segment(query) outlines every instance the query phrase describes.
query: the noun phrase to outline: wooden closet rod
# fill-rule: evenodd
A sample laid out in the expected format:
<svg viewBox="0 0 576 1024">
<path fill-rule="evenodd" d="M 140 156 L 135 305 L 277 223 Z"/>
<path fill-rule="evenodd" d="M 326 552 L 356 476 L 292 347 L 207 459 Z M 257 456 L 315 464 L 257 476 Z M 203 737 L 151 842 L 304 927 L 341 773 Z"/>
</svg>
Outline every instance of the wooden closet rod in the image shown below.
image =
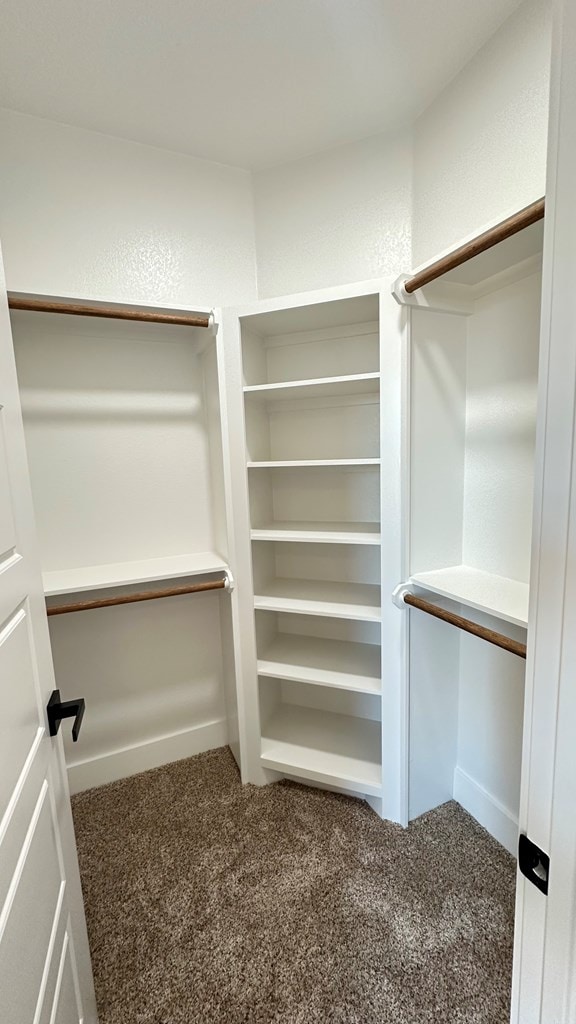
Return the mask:
<svg viewBox="0 0 576 1024">
<path fill-rule="evenodd" d="M 223 579 L 201 583 L 197 583 L 185 586 L 138 592 L 117 596 L 67 604 L 47 606 L 47 615 L 50 616 L 114 606 L 179 596 L 200 592 L 221 589 L 225 589 L 227 585 L 227 580 Z"/>
<path fill-rule="evenodd" d="M 405 291 L 410 294 L 435 280 L 441 276 L 545 217 L 545 199 L 542 198 L 533 203 L 435 262 L 410 278 L 404 284 Z"/>
<path fill-rule="evenodd" d="M 458 628 L 520 657 L 526 659 L 526 645 L 497 632 L 481 626 L 474 622 L 440 607 L 410 593 L 404 595 L 404 602 L 408 605 L 433 616 Z"/>
<path fill-rule="evenodd" d="M 8 304 L 10 309 L 107 318 L 182 326 L 208 328 L 210 323 L 210 316 L 187 313 L 167 313 L 137 310 L 125 307 L 106 307 L 87 304 L 68 302 L 55 302 L 24 298 L 8 293 Z"/>
</svg>

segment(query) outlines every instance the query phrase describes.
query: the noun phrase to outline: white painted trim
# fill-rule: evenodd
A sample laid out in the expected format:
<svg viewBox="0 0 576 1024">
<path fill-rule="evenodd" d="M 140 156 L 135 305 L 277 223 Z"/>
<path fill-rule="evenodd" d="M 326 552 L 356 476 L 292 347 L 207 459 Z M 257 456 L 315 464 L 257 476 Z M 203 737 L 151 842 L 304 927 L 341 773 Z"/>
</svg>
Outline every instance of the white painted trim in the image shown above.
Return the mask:
<svg viewBox="0 0 576 1024">
<path fill-rule="evenodd" d="M 332 286 L 326 288 L 261 299 L 246 305 L 231 307 L 236 317 L 241 318 L 265 312 L 272 312 L 304 306 L 312 306 L 316 304 L 349 298 L 360 297 L 367 295 L 377 295 L 381 292 L 383 283 L 382 278 L 373 278 L 365 281 L 348 284 Z M 338 328 L 330 328 L 329 331 L 338 330 Z"/>
<path fill-rule="evenodd" d="M 576 211 L 573 192 L 576 167 L 576 6 L 569 0 L 558 0 L 555 6 L 546 194 L 539 387 L 539 414 L 536 455 L 535 504 L 530 599 L 520 820 L 521 831 L 550 855 L 551 865 L 547 898 L 524 877 L 518 875 L 511 1024 L 570 1024 L 576 1019 L 576 824 L 574 802 L 576 705 L 574 699 L 576 580 L 576 360 L 574 266 L 576 255 Z"/>
<path fill-rule="evenodd" d="M 132 746 L 74 763 L 68 765 L 69 784 L 71 793 L 77 793 L 90 788 L 95 787 L 216 748 L 227 745 L 228 741 L 227 725 L 225 719 L 220 719 L 160 737 Z"/>
<path fill-rule="evenodd" d="M 466 772 L 457 766 L 454 772 L 454 782 L 453 795 L 455 800 L 469 813 L 495 838 L 512 854 L 516 857 L 518 842 L 518 820 L 513 813 Z"/>
</svg>

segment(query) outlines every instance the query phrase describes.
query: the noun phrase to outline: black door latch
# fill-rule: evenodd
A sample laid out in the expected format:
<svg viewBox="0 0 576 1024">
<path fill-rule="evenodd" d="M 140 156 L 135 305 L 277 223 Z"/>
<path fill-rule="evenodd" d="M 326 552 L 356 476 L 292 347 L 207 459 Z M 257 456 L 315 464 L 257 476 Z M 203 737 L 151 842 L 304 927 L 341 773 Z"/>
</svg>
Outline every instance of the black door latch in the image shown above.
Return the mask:
<svg viewBox="0 0 576 1024">
<path fill-rule="evenodd" d="M 547 896 L 548 888 L 550 858 L 525 835 L 521 834 L 519 838 L 518 857 L 518 864 L 521 872 L 542 892 Z"/>
<path fill-rule="evenodd" d="M 56 736 L 59 730 L 62 719 L 72 717 L 75 719 L 73 724 L 72 731 L 73 742 L 77 742 L 85 710 L 85 700 L 82 698 L 62 702 L 60 698 L 60 692 L 57 688 L 52 693 L 47 706 L 47 713 L 49 725 L 49 732 L 51 736 Z"/>
</svg>

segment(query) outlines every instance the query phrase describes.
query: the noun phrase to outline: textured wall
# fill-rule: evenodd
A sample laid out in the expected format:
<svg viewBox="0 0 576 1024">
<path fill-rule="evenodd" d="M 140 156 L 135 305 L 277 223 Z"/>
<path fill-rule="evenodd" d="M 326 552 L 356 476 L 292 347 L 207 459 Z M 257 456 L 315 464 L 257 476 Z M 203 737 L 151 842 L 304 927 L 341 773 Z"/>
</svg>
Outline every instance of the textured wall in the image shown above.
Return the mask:
<svg viewBox="0 0 576 1024">
<path fill-rule="evenodd" d="M 251 182 L 249 172 L 7 111 L 0 111 L 0 229 L 9 289 L 121 301 L 209 305 L 247 301 L 255 297 L 255 263 Z"/>
<path fill-rule="evenodd" d="M 395 274 L 410 265 L 411 141 L 409 133 L 391 139 L 379 136 L 317 156 L 257 173 L 254 182 L 259 297 L 265 297 Z"/>
<path fill-rule="evenodd" d="M 551 20 L 548 0 L 528 0 L 502 27 L 424 113 L 416 123 L 414 136 L 413 267 L 428 260 L 490 222 L 500 219 L 544 194 L 545 187 Z"/>
</svg>

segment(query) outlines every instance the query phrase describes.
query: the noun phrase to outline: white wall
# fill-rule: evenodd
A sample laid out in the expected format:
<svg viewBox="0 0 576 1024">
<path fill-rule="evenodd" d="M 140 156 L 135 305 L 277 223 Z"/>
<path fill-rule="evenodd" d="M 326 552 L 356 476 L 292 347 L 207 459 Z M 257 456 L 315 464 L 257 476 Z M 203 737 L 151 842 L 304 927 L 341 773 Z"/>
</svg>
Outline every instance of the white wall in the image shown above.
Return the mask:
<svg viewBox="0 0 576 1024">
<path fill-rule="evenodd" d="M 407 132 L 392 139 L 381 135 L 319 155 L 255 173 L 254 188 L 259 297 L 266 297 L 396 274 L 410 264 L 411 139 Z"/>
<path fill-rule="evenodd" d="M 414 131 L 413 254 L 412 263 L 414 267 L 430 259 L 491 222 L 501 219 L 545 194 L 545 186 L 551 19 L 548 0 L 527 0 L 419 118 Z"/>
<path fill-rule="evenodd" d="M 242 302 L 255 298 L 255 258 L 251 178 L 249 172 L 0 109 L 0 230 L 8 289 L 87 298 L 164 304 L 205 305 Z"/>
</svg>

